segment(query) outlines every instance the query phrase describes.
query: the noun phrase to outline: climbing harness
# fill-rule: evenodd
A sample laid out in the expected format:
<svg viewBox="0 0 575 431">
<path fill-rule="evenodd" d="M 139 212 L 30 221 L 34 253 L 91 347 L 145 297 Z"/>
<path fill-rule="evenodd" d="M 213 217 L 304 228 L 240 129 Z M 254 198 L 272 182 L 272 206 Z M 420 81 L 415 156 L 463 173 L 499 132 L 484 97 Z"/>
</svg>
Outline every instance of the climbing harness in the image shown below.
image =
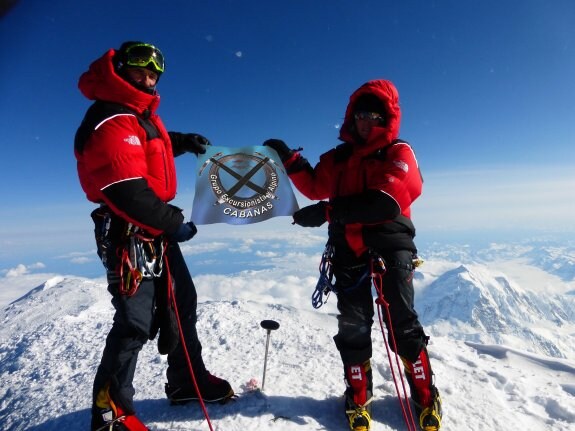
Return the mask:
<svg viewBox="0 0 575 431">
<path fill-rule="evenodd" d="M 141 229 L 129 222 L 123 236 L 125 240 L 124 246 L 121 250 L 120 263 L 120 273 L 121 283 L 119 291 L 121 294 L 130 296 L 135 293 L 144 279 L 150 279 L 160 277 L 163 269 L 163 259 L 165 248 L 165 241 L 161 238 L 155 238 L 148 235 Z"/>
<path fill-rule="evenodd" d="M 95 236 L 98 254 L 109 276 L 119 281 L 119 294 L 130 296 L 136 293 L 143 279 L 153 279 L 161 276 L 163 268 L 163 258 L 166 246 L 164 237 L 154 237 L 141 228 L 118 217 L 106 206 L 102 206 L 92 212 L 91 216 L 95 224 Z"/>
</svg>

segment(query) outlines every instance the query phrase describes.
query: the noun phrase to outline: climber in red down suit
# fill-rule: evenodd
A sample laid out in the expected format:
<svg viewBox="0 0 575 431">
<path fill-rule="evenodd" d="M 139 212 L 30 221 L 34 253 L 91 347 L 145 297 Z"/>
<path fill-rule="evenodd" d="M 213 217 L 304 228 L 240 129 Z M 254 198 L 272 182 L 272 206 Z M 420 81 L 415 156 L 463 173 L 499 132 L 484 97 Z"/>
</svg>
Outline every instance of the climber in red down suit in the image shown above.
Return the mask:
<svg viewBox="0 0 575 431">
<path fill-rule="evenodd" d="M 91 430 L 146 431 L 146 427 L 136 415 L 133 400 L 135 390 L 132 384 L 139 352 L 147 341 L 158 337 L 158 352 L 167 355 L 166 397 L 173 403 L 183 403 L 201 398 L 207 402 L 222 402 L 235 394 L 228 382 L 211 374 L 204 365 L 201 344 L 196 331 L 197 313 L 197 293 L 178 243 L 192 239 L 197 230 L 193 222 L 184 220 L 182 210 L 170 204 L 176 193 L 176 174 L 174 157 L 185 153 L 204 154 L 209 141 L 199 134 L 168 132 L 156 112 L 160 99 L 156 86 L 165 68 L 163 55 L 157 47 L 144 42 L 126 42 L 118 49 L 111 49 L 92 63 L 79 80 L 79 90 L 93 102 L 75 136 L 75 152 L 80 183 L 88 199 L 99 206 L 92 212 L 98 253 L 104 265 L 115 314 L 94 382 Z M 190 365 L 194 373 L 198 391 L 191 376 Z"/>
<path fill-rule="evenodd" d="M 439 394 L 435 386 L 427 349 L 428 338 L 424 332 L 414 308 L 414 291 L 412 280 L 416 255 L 415 229 L 410 217 L 410 206 L 421 193 L 423 182 L 414 152 L 408 143 L 398 139 L 401 115 L 398 92 L 393 84 L 386 80 L 374 80 L 364 84 L 351 95 L 339 137 L 343 143 L 320 156 L 319 163 L 313 168 L 297 150 L 291 150 L 282 140 L 270 139 L 264 143 L 277 151 L 294 185 L 306 197 L 320 202 L 303 208 L 294 214 L 294 223 L 306 227 L 317 227 L 328 221 L 328 243 L 333 249 L 332 263 L 338 311 L 338 332 L 333 339 L 343 361 L 345 385 L 345 409 L 352 431 L 369 431 L 371 421 L 372 375 L 370 360 L 372 353 L 371 329 L 373 324 L 374 310 L 370 276 L 366 277 L 370 269 L 370 260 L 374 252 L 382 258 L 386 269 L 383 278 L 383 295 L 389 304 L 391 325 L 386 321 L 388 330 L 392 330 L 396 341 L 397 353 L 402 359 L 420 427 L 426 431 L 439 430 L 441 423 L 441 407 Z"/>
</svg>

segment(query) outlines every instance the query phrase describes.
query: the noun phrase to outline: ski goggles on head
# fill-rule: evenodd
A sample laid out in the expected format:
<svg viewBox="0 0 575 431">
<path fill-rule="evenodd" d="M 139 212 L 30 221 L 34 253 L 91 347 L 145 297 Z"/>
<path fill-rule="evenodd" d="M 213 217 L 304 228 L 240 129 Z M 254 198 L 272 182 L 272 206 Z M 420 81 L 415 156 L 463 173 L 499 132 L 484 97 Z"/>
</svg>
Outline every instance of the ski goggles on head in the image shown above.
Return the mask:
<svg viewBox="0 0 575 431">
<path fill-rule="evenodd" d="M 151 62 L 155 71 L 159 73 L 163 73 L 165 68 L 164 58 L 160 50 L 154 46 L 149 44 L 135 44 L 125 49 L 124 53 L 125 65 L 132 67 L 137 67 L 148 68 Z"/>
<path fill-rule="evenodd" d="M 381 114 L 374 112 L 361 111 L 354 114 L 354 118 L 357 120 L 363 120 L 378 121 L 383 122 L 384 118 Z"/>
</svg>

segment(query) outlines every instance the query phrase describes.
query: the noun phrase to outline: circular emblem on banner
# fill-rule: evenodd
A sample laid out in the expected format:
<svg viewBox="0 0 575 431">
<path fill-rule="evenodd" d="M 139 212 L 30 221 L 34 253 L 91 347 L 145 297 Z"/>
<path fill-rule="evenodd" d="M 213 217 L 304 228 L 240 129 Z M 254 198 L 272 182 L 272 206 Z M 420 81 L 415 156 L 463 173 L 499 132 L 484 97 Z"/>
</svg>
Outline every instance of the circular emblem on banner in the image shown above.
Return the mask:
<svg viewBox="0 0 575 431">
<path fill-rule="evenodd" d="M 266 200 L 276 199 L 275 193 L 278 187 L 278 175 L 272 159 L 259 153 L 251 154 L 237 153 L 219 157 L 215 156 L 210 159 L 213 163 L 210 167 L 209 172 L 210 185 L 217 199 L 216 204 L 226 204 L 234 208 L 244 210 L 262 205 Z"/>
</svg>

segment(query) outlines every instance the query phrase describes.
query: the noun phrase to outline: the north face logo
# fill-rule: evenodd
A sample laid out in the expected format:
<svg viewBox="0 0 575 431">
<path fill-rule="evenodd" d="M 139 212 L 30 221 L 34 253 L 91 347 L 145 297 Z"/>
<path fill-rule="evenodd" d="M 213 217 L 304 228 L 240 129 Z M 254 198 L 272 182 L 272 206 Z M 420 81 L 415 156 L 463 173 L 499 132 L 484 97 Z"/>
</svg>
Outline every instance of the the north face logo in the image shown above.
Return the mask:
<svg viewBox="0 0 575 431">
<path fill-rule="evenodd" d="M 134 135 L 131 135 L 124 139 L 125 143 L 126 141 L 129 145 L 140 146 L 141 146 L 141 143 L 138 137 Z"/>
<path fill-rule="evenodd" d="M 402 160 L 394 160 L 393 163 L 394 165 L 403 171 L 407 173 L 409 169 L 408 164 Z"/>
</svg>

